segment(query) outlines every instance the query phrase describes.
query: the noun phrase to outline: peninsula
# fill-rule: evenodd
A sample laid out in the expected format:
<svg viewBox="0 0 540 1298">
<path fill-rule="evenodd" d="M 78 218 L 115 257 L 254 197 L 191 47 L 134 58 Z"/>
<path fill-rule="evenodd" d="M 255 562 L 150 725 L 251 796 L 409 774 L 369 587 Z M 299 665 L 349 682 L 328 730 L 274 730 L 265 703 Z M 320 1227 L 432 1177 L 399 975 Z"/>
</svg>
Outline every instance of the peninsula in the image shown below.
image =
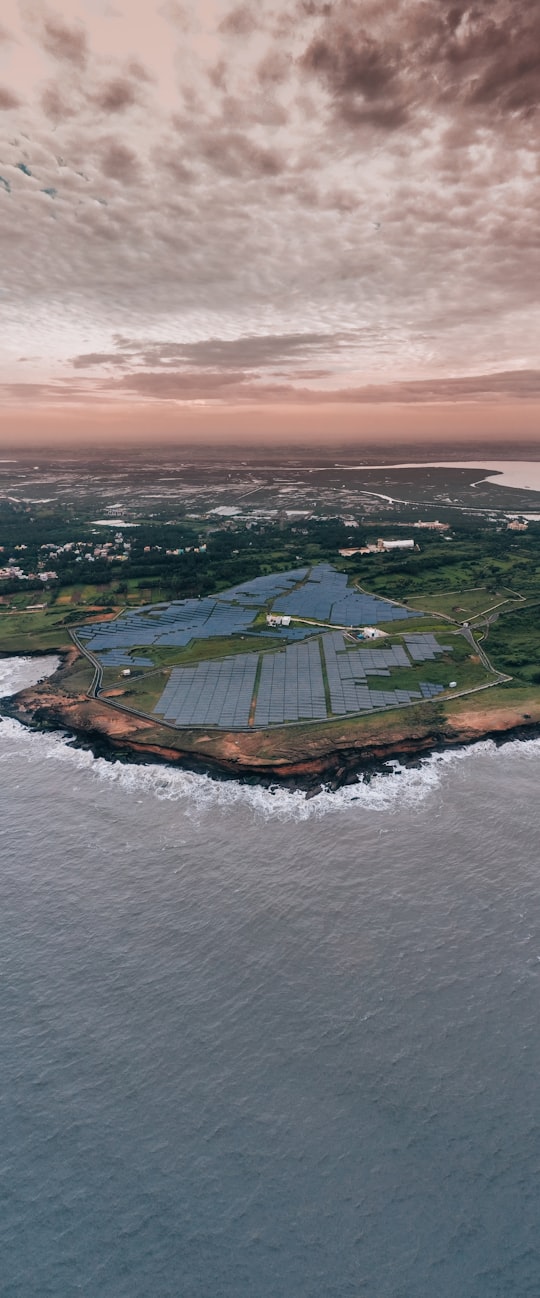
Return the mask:
<svg viewBox="0 0 540 1298">
<path fill-rule="evenodd" d="M 241 512 L 230 487 L 226 495 L 203 479 L 198 490 L 205 504 L 176 521 L 150 516 L 141 488 L 111 506 L 95 488 L 72 503 L 79 522 L 68 522 L 66 506 L 11 498 L 0 508 L 9 557 L 0 591 L 0 649 L 4 654 L 58 652 L 62 663 L 51 678 L 1 703 L 2 710 L 29 725 L 66 730 L 98 751 L 129 760 L 165 761 L 238 778 L 299 786 L 311 792 L 327 782 L 337 786 L 396 758 L 411 760 L 433 749 L 511 734 L 532 734 L 540 719 L 540 526 L 507 506 L 516 502 L 490 485 L 478 508 L 471 505 L 471 474 L 451 467 L 422 471 L 415 466 L 413 478 L 366 470 L 359 474 L 357 508 L 352 510 L 352 471 L 319 486 L 320 509 L 276 511 L 280 480 L 266 487 L 266 511 Z M 286 491 L 288 504 L 306 501 L 302 476 Z M 445 504 L 448 482 L 459 498 Z M 331 503 L 340 513 L 320 515 Z"/>
</svg>

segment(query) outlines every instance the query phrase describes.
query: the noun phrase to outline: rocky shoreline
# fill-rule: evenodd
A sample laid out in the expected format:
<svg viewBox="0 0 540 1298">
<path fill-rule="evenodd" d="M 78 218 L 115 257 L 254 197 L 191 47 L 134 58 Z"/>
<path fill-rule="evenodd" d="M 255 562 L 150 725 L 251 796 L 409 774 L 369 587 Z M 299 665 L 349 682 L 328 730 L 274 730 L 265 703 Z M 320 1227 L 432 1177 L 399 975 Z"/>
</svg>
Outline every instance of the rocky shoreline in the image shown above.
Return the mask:
<svg viewBox="0 0 540 1298">
<path fill-rule="evenodd" d="M 526 701 L 500 697 L 487 707 L 470 696 L 442 712 L 429 707 L 404 713 L 389 720 L 381 714 L 377 730 L 368 732 L 362 719 L 343 728 L 338 721 L 297 738 L 291 731 L 281 737 L 258 733 L 203 734 L 195 732 L 175 732 L 104 701 L 69 691 L 69 670 L 80 658 L 74 647 L 60 654 L 63 662 L 53 676 L 0 702 L 0 712 L 36 730 L 67 732 L 77 744 L 106 759 L 141 764 L 151 763 L 177 766 L 221 779 L 299 790 L 312 798 L 324 788 L 334 790 L 380 773 L 388 773 L 395 761 L 405 766 L 417 765 L 425 756 L 489 739 L 499 744 L 510 739 L 528 739 L 540 736 L 540 692 Z"/>
</svg>

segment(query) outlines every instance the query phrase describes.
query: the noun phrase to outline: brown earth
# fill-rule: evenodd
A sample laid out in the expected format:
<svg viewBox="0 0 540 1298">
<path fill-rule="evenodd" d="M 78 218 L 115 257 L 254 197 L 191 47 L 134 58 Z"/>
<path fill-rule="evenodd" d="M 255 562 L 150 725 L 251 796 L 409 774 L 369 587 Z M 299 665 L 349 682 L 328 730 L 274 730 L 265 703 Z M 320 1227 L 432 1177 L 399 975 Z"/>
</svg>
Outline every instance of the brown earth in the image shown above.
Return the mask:
<svg viewBox="0 0 540 1298">
<path fill-rule="evenodd" d="M 540 725 L 540 690 L 498 687 L 442 704 L 427 703 L 370 717 L 254 732 L 202 732 L 198 730 L 179 731 L 133 713 L 111 700 L 122 691 L 108 690 L 102 699 L 89 698 L 83 691 L 89 687 L 92 670 L 73 645 L 58 671 L 43 683 L 22 691 L 3 705 L 3 711 L 26 724 L 41 729 L 66 729 L 100 753 L 116 754 L 127 760 L 160 761 L 263 782 L 279 782 L 313 791 L 323 782 L 336 786 L 356 779 L 358 772 L 372 770 L 394 758 L 410 760 L 434 750 L 473 742 L 488 737 L 498 739 L 516 734 L 532 736 Z"/>
</svg>

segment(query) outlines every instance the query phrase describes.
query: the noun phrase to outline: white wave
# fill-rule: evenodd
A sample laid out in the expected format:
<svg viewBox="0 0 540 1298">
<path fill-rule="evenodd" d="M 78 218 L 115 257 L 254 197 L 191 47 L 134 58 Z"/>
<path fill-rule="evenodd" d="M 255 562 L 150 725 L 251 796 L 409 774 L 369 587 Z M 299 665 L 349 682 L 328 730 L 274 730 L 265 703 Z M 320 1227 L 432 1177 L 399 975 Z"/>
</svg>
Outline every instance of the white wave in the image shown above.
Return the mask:
<svg viewBox="0 0 540 1298">
<path fill-rule="evenodd" d="M 10 696 L 27 687 L 34 685 L 54 673 L 60 662 L 58 656 L 48 655 L 41 657 L 24 657 L 20 656 L 0 659 L 0 698 Z"/>
<path fill-rule="evenodd" d="M 510 740 L 499 747 L 490 740 L 421 758 L 417 766 L 407 767 L 396 761 L 387 763 L 388 770 L 333 792 L 325 789 L 315 797 L 306 800 L 304 792 L 278 788 L 270 789 L 257 785 L 252 786 L 233 780 L 222 781 L 209 775 L 158 765 L 132 765 L 95 756 L 89 751 L 75 747 L 73 741 L 60 733 L 48 734 L 30 731 L 12 719 L 4 719 L 0 724 L 0 762 L 15 758 L 40 763 L 67 765 L 90 780 L 116 787 L 128 797 L 147 795 L 158 800 L 178 803 L 183 814 L 196 818 L 218 809 L 225 811 L 243 807 L 262 820 L 303 821 L 318 819 L 347 810 L 390 812 L 407 808 L 419 807 L 441 787 L 448 771 L 456 764 L 484 757 L 506 760 L 510 755 L 537 760 L 540 756 L 540 739 Z"/>
</svg>

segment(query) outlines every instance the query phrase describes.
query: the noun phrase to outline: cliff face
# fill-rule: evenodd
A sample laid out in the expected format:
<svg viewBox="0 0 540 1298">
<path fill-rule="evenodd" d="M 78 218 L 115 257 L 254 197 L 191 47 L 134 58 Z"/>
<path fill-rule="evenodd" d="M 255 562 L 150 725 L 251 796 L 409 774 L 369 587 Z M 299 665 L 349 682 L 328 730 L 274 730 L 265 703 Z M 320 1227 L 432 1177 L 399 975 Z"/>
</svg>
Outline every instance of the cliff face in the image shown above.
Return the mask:
<svg viewBox="0 0 540 1298">
<path fill-rule="evenodd" d="M 323 782 L 336 787 L 355 780 L 359 772 L 379 769 L 391 759 L 411 760 L 433 750 L 470 743 L 487 737 L 499 739 L 513 735 L 531 737 L 540 731 L 540 691 L 524 699 L 522 690 L 514 697 L 496 689 L 451 702 L 445 713 L 428 705 L 367 719 L 262 732 L 202 733 L 198 731 L 179 732 L 123 710 L 101 700 L 91 699 L 74 689 L 75 682 L 69 671 L 75 659 L 71 656 L 53 677 L 39 685 L 24 690 L 5 703 L 2 710 L 25 724 L 41 729 L 65 729 L 102 755 L 116 755 L 126 760 L 164 762 L 228 776 L 315 790 Z"/>
</svg>

